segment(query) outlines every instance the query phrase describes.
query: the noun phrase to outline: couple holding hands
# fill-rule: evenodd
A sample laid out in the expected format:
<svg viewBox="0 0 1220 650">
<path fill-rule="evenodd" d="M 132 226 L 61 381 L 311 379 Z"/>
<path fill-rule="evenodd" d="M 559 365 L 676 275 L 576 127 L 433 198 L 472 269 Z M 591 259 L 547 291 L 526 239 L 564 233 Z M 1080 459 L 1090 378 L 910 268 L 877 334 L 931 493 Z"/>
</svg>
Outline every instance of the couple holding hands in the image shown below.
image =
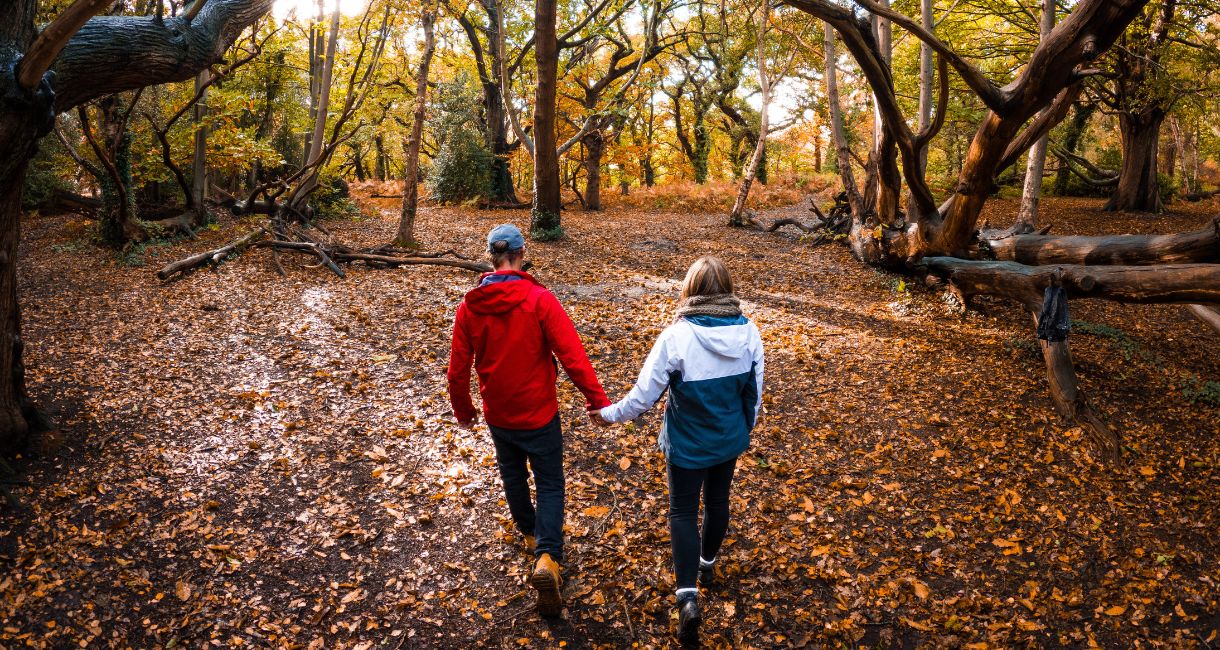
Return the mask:
<svg viewBox="0 0 1220 650">
<path fill-rule="evenodd" d="M 585 397 L 590 418 L 602 427 L 632 420 L 646 412 L 669 390 L 659 444 L 667 460 L 670 530 L 679 621 L 678 636 L 683 643 L 696 643 L 701 620 L 698 585 L 712 582 L 717 555 L 729 525 L 729 495 L 737 457 L 745 451 L 761 407 L 764 363 L 762 343 L 756 326 L 742 315 L 728 270 L 717 257 L 702 257 L 689 268 L 683 281 L 677 318 L 657 338 L 633 387 L 625 398 L 612 405 L 600 384 L 572 322 L 554 295 L 524 270 L 525 240 L 519 229 L 505 223 L 488 234 L 488 254 L 496 271 L 484 274 L 457 308 L 448 373 L 449 395 L 458 424 L 469 428 L 479 419 L 468 388 L 473 363 L 510 513 L 536 563 L 529 582 L 538 594 L 538 612 L 545 616 L 558 616 L 562 608 L 560 564 L 563 560 L 564 485 L 563 440 L 555 386 L 558 362 Z M 702 532 L 697 525 L 701 490 L 704 508 Z M 531 498 L 528 476 L 533 473 L 537 498 Z"/>
</svg>

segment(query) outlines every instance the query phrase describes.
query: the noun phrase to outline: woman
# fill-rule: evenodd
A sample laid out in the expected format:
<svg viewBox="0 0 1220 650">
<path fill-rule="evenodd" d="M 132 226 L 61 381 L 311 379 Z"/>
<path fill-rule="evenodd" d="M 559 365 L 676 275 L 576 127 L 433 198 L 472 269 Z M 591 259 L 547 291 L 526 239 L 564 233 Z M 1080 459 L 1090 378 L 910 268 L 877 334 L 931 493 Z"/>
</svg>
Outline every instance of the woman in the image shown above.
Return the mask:
<svg viewBox="0 0 1220 650">
<path fill-rule="evenodd" d="M 635 386 L 622 401 L 602 409 L 590 409 L 590 417 L 603 424 L 627 422 L 649 410 L 668 389 L 670 394 L 658 443 L 666 455 L 670 497 L 670 523 L 679 623 L 679 639 L 684 643 L 696 643 L 701 617 L 698 601 L 697 577 L 706 584 L 711 580 L 716 558 L 728 528 L 730 488 L 737 459 L 746 449 L 761 406 L 764 363 L 763 347 L 757 327 L 742 315 L 728 270 L 718 258 L 709 256 L 698 259 L 689 269 L 681 286 L 681 302 L 676 321 L 662 332 L 648 356 Z M 704 491 L 704 523 L 701 535 L 697 527 L 700 491 Z"/>
</svg>

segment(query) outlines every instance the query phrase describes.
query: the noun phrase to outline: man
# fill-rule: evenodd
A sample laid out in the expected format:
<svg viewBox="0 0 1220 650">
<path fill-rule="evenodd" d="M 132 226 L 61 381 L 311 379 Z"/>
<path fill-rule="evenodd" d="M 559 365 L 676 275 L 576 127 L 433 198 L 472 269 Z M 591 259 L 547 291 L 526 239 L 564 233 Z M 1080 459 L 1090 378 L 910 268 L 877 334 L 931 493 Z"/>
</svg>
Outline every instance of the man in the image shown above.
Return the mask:
<svg viewBox="0 0 1220 650">
<path fill-rule="evenodd" d="M 556 358 L 587 400 L 586 408 L 601 408 L 610 404 L 589 362 L 577 331 L 556 297 L 524 270 L 525 240 L 517 226 L 506 224 L 495 227 L 488 235 L 488 254 L 496 271 L 482 275 L 476 288 L 468 292 L 456 312 L 448 376 L 449 396 L 458 425 L 471 428 L 479 418 L 469 393 L 471 361 L 477 370 L 484 414 L 493 438 L 509 511 L 537 562 L 529 582 L 538 592 L 538 612 L 545 616 L 558 616 L 562 610 L 560 570 L 563 554 L 564 493 L 563 444 L 555 385 L 557 377 Z M 536 485 L 536 505 L 531 499 L 528 483 L 527 461 Z"/>
</svg>

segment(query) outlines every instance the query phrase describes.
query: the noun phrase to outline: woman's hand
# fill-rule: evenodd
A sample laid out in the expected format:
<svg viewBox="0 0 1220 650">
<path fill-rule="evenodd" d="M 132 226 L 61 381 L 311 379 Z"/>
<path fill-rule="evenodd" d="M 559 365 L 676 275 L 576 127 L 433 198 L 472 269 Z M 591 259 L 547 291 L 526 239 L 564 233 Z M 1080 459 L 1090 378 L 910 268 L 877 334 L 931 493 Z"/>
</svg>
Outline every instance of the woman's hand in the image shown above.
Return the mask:
<svg viewBox="0 0 1220 650">
<path fill-rule="evenodd" d="M 597 408 L 589 408 L 587 411 L 588 416 L 593 423 L 602 427 L 609 427 L 612 423 L 601 416 L 601 409 Z"/>
</svg>

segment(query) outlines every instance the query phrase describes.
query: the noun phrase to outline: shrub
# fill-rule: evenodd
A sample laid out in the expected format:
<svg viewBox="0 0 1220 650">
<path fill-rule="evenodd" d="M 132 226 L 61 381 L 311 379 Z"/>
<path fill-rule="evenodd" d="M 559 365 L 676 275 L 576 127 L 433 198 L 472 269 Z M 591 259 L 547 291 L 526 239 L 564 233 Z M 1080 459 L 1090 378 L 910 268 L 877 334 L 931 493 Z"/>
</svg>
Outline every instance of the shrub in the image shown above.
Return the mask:
<svg viewBox="0 0 1220 650">
<path fill-rule="evenodd" d="M 458 128 L 448 134 L 430 168 L 426 184 L 432 199 L 446 203 L 458 203 L 487 196 L 490 190 L 493 161 L 493 156 L 486 148 L 480 135 L 472 129 Z"/>
</svg>

